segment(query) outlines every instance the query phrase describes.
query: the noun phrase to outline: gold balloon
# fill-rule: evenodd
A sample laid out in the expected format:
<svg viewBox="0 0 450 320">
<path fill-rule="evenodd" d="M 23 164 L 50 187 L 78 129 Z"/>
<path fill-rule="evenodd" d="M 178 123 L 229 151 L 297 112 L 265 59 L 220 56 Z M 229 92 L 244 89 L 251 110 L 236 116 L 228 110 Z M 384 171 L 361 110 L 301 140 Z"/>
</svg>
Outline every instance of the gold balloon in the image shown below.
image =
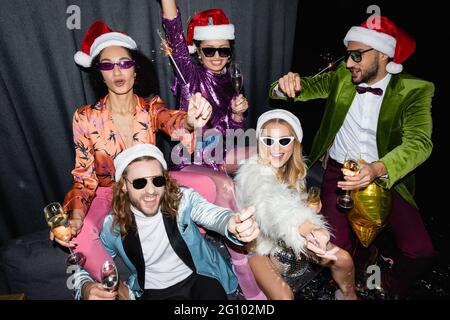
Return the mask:
<svg viewBox="0 0 450 320">
<path fill-rule="evenodd" d="M 350 223 L 354 231 L 361 242 L 367 248 L 386 225 L 389 215 L 391 211 L 392 199 L 390 191 L 379 186 L 374 181 L 370 185 L 363 189 L 351 191 L 351 195 L 354 201 L 354 207 L 349 211 L 348 218 Z"/>
</svg>

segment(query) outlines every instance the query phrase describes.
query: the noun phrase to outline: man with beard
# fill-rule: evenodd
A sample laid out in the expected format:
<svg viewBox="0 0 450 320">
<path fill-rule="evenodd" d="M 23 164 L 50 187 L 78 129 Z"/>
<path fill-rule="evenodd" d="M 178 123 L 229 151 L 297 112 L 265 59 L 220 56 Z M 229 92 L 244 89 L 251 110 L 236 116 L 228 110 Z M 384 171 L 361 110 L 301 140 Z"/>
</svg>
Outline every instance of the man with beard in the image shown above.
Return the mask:
<svg viewBox="0 0 450 320">
<path fill-rule="evenodd" d="M 430 265 L 434 250 L 414 199 L 414 170 L 428 158 L 433 146 L 431 139 L 432 128 L 431 105 L 434 89 L 434 84 L 403 73 L 401 64 L 412 54 L 416 47 L 415 40 L 385 17 L 378 16 L 349 30 L 344 40 L 347 51 L 344 62 L 340 63 L 335 70 L 315 77 L 301 77 L 296 73 L 290 72 L 271 85 L 270 96 L 275 99 L 285 99 L 292 98 L 296 101 L 305 101 L 317 98 L 326 98 L 327 102 L 320 128 L 315 137 L 310 154 L 310 166 L 320 159 L 325 169 L 322 187 L 322 211 L 334 232 L 335 244 L 351 252 L 353 248 L 346 211 L 339 208 L 335 202 L 341 190 L 354 190 L 364 188 L 373 182 L 392 192 L 392 204 L 388 227 L 400 252 L 390 272 L 383 275 L 383 287 L 391 297 L 405 298 L 410 283 Z M 364 163 L 360 165 L 359 174 L 342 178 L 341 170 L 346 154 L 349 150 L 358 150 Z"/>
<path fill-rule="evenodd" d="M 217 248 L 205 240 L 197 228 L 197 224 L 221 234 L 239 246 L 258 237 L 259 229 L 253 215 L 253 208 L 243 209 L 237 214 L 226 208 L 219 207 L 208 202 L 192 189 L 180 188 L 174 179 L 168 175 L 166 162 L 162 153 L 156 146 L 149 144 L 139 144 L 123 151 L 113 160 L 116 170 L 112 213 L 105 219 L 100 238 L 108 253 L 113 257 L 119 254 L 132 273 L 125 283 L 118 281 L 117 290 L 106 289 L 99 283 L 95 283 L 84 270 L 79 273 L 76 282 L 76 297 L 86 299 L 114 299 L 117 295 L 121 299 L 138 298 L 146 300 L 174 299 L 179 300 L 227 299 L 227 295 L 236 291 L 238 284 L 230 265 L 221 255 Z"/>
</svg>

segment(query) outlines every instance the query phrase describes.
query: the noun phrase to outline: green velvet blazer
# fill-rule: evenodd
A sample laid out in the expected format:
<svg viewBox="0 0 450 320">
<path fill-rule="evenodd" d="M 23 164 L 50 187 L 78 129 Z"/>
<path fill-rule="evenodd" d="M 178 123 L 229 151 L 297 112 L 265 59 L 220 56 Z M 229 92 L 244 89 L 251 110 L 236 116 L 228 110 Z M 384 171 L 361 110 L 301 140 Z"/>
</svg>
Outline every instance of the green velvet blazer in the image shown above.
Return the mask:
<svg viewBox="0 0 450 320">
<path fill-rule="evenodd" d="M 432 129 L 431 104 L 434 93 L 434 84 L 402 73 L 397 75 L 393 75 L 387 87 L 381 107 L 377 127 L 377 144 L 380 161 L 385 165 L 388 175 L 388 179 L 376 179 L 376 183 L 385 188 L 389 189 L 394 188 L 408 202 L 415 205 L 414 197 L 415 181 L 413 171 L 430 156 L 433 146 L 431 139 Z M 320 98 L 327 99 L 323 118 L 319 129 L 315 136 L 309 157 L 311 166 L 326 154 L 343 122 L 355 95 L 355 86 L 351 81 L 351 76 L 344 63 L 340 63 L 335 71 L 326 73 L 316 77 L 307 77 L 301 78 L 301 92 L 295 97 L 294 101 L 305 101 Z M 274 82 L 270 87 L 271 99 L 284 99 L 271 94 L 278 82 Z"/>
</svg>

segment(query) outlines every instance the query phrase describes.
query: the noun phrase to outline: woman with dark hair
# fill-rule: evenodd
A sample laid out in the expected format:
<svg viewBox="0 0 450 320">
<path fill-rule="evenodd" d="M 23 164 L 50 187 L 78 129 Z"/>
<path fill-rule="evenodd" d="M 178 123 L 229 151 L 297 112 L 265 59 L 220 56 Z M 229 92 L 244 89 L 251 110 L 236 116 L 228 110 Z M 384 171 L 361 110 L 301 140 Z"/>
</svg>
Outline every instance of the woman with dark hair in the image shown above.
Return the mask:
<svg viewBox="0 0 450 320">
<path fill-rule="evenodd" d="M 135 61 L 134 69 L 136 74 L 133 87 L 133 92 L 140 97 L 151 97 L 158 91 L 157 76 L 154 66 L 148 58 L 139 51 L 125 48 L 129 52 L 131 59 Z M 89 79 L 91 84 L 94 89 L 96 96 L 99 100 L 108 94 L 108 88 L 105 84 L 101 70 L 97 68 L 91 68 L 87 70 L 89 73 Z M 91 66 L 97 66 L 100 61 L 100 56 L 98 55 L 91 61 Z"/>
<path fill-rule="evenodd" d="M 177 8 L 175 0 L 161 0 L 162 10 L 162 19 L 171 53 L 178 67 L 172 90 L 178 101 L 178 105 L 181 110 L 186 110 L 188 98 L 195 92 L 199 91 L 212 104 L 212 113 L 210 121 L 201 129 L 202 139 L 195 146 L 194 165 L 191 158 L 185 159 L 181 156 L 175 168 L 181 172 L 172 172 L 172 176 L 176 178 L 181 177 L 188 172 L 197 175 L 198 179 L 210 178 L 214 183 L 216 192 L 214 203 L 220 206 L 235 209 L 235 200 L 233 194 L 234 185 L 231 178 L 227 174 L 237 169 L 237 164 L 252 153 L 251 149 L 235 147 L 234 140 L 239 133 L 235 130 L 244 129 L 245 121 L 244 114 L 248 108 L 248 102 L 242 93 L 236 94 L 228 68 L 232 59 L 235 35 L 233 26 L 221 9 L 212 9 L 203 11 L 197 14 L 190 20 L 187 30 L 187 42 L 184 36 L 180 14 Z M 248 266 L 246 256 L 236 247 L 230 243 L 226 242 L 231 255 L 234 269 L 245 297 L 249 299 L 265 299 L 264 295 L 258 287 Z M 176 149 L 171 155 L 179 155 Z M 232 150 L 227 149 L 231 144 Z"/>
<path fill-rule="evenodd" d="M 240 160 L 226 161 L 228 151 L 226 147 L 227 130 L 244 129 L 245 121 L 244 113 L 248 108 L 248 100 L 241 94 L 235 94 L 230 75 L 227 69 L 232 59 L 234 39 L 234 25 L 230 24 L 224 12 L 220 9 L 211 9 L 200 12 L 190 20 L 188 28 L 187 42 L 184 37 L 181 21 L 181 15 L 177 9 L 175 0 L 162 0 L 163 25 L 166 31 L 168 44 L 179 71 L 176 75 L 172 90 L 176 96 L 179 109 L 186 110 L 189 98 L 195 92 L 200 92 L 212 104 L 212 114 L 210 120 L 201 130 L 202 138 L 195 147 L 194 159 L 180 156 L 174 169 L 207 175 L 215 181 L 218 198 L 216 204 L 226 207 L 234 207 L 234 200 L 230 191 L 232 185 L 230 179 L 222 173 L 226 163 L 231 162 L 226 168 L 229 172 Z M 228 160 L 232 159 L 229 155 Z"/>
<path fill-rule="evenodd" d="M 69 214 L 73 238 L 70 242 L 63 242 L 56 239 L 61 245 L 73 247 L 76 252 L 82 252 L 86 257 L 85 268 L 98 280 L 100 273 L 100 268 L 104 261 L 111 259 L 103 247 L 98 236 L 105 216 L 111 210 L 112 190 L 115 169 L 113 161 L 121 151 L 137 144 L 146 143 L 156 144 L 156 131 L 161 130 L 176 139 L 181 132 L 192 131 L 194 127 L 202 127 L 209 119 L 211 112 L 211 105 L 198 93 L 194 94 L 189 102 L 188 112 L 172 110 L 167 108 L 157 95 L 147 100 L 134 93 L 135 78 L 137 77 L 138 67 L 135 60 L 137 45 L 131 37 L 122 33 L 112 31 L 107 25 L 100 21 L 96 21 L 91 26 L 83 39 L 82 50 L 74 55 L 75 63 L 94 72 L 93 78 L 101 76 L 103 84 L 107 89 L 107 95 L 94 104 L 82 106 L 76 110 L 73 119 L 73 129 L 75 152 L 75 167 L 72 172 L 73 178 L 72 189 L 65 195 L 64 206 Z"/>
</svg>

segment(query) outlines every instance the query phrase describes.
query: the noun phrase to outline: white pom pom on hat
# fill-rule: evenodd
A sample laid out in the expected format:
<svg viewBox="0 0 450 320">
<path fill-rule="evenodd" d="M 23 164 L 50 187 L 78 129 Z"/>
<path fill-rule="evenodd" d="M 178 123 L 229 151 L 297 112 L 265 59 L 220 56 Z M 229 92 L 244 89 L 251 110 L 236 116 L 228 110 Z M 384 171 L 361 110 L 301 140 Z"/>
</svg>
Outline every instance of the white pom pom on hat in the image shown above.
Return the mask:
<svg viewBox="0 0 450 320">
<path fill-rule="evenodd" d="M 403 68 L 402 63 L 415 51 L 416 45 L 415 40 L 402 29 L 390 21 L 387 17 L 380 16 L 378 17 L 374 17 L 370 24 L 368 20 L 363 22 L 360 26 L 351 27 L 344 39 L 345 46 L 348 46 L 348 41 L 356 41 L 372 47 L 394 59 L 385 66 L 388 73 L 395 74 L 402 72 Z"/>
<path fill-rule="evenodd" d="M 125 34 L 120 32 L 116 32 L 112 30 L 103 22 L 97 19 L 89 28 L 82 41 L 81 50 L 75 53 L 74 58 L 75 62 L 79 65 L 86 68 L 91 67 L 92 60 L 105 48 L 111 46 L 121 46 L 133 50 L 137 49 L 137 44 L 132 38 Z"/>
</svg>

